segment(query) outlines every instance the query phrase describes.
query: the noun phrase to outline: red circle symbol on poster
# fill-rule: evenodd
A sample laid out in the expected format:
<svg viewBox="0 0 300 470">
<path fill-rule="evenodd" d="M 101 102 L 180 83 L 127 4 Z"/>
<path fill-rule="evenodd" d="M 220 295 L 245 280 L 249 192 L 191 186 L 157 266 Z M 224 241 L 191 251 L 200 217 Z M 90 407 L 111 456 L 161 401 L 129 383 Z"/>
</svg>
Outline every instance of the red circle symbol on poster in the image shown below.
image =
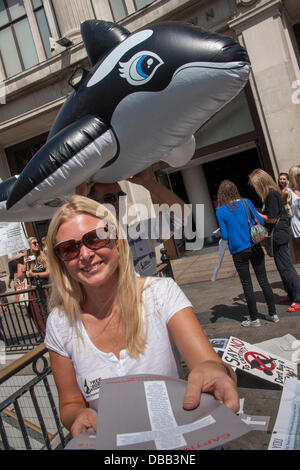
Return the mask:
<svg viewBox="0 0 300 470">
<path fill-rule="evenodd" d="M 252 351 L 245 353 L 245 359 L 250 365 L 253 370 L 255 368 L 262 371 L 266 374 L 268 375 L 272 375 L 272 371 L 274 370 L 275 366 L 274 358 L 268 357 L 260 353 L 256 352 L 250 352 Z"/>
</svg>

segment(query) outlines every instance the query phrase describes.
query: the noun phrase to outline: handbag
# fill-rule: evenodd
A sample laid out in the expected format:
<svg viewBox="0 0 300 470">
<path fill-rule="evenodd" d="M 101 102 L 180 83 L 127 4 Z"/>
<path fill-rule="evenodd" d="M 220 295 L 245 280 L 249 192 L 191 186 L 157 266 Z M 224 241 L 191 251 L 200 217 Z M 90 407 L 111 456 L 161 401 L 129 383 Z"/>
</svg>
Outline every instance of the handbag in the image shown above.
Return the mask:
<svg viewBox="0 0 300 470">
<path fill-rule="evenodd" d="M 273 257 L 274 257 L 273 238 L 274 232 L 277 225 L 280 219 L 281 215 L 280 213 L 280 215 L 272 230 L 265 238 L 262 242 L 261 244 L 264 248 L 268 256 Z"/>
<path fill-rule="evenodd" d="M 246 200 L 242 200 L 247 215 L 248 223 L 249 225 L 251 238 L 254 244 L 258 244 L 262 242 L 268 235 L 268 233 L 265 227 L 261 224 L 260 223 L 257 218 L 253 211 L 249 205 Z M 251 226 L 249 215 L 245 204 L 246 203 L 253 216 L 255 220 L 255 224 Z"/>
<path fill-rule="evenodd" d="M 261 244 L 265 250 L 267 255 L 270 257 L 274 257 L 273 239 L 274 227 L 271 232 L 271 233 L 267 235 L 261 243 Z"/>
</svg>

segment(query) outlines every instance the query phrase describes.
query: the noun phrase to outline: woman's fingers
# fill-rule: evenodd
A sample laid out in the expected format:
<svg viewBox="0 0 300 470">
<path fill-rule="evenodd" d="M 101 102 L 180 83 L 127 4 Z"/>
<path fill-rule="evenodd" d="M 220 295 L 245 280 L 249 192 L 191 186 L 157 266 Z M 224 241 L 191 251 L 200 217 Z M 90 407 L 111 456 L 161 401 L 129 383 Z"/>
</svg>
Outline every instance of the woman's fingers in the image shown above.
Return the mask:
<svg viewBox="0 0 300 470">
<path fill-rule="evenodd" d="M 71 432 L 73 437 L 74 437 L 86 431 L 90 428 L 93 428 L 95 432 L 96 431 L 97 425 L 97 413 L 93 410 L 88 408 L 84 410 L 78 415 L 71 428 Z"/>
<path fill-rule="evenodd" d="M 183 408 L 187 410 L 196 408 L 200 402 L 202 392 L 210 393 L 214 396 L 216 400 L 224 404 L 233 411 L 237 412 L 240 406 L 238 392 L 234 380 L 228 376 L 226 372 L 224 372 L 225 369 L 218 364 L 214 367 L 210 364 L 207 363 L 200 366 L 195 369 L 193 369 L 189 375 L 185 394 L 183 402 Z"/>
<path fill-rule="evenodd" d="M 203 392 L 212 393 L 217 401 L 221 402 L 229 408 L 236 413 L 240 409 L 239 396 L 236 387 L 232 379 L 226 377 L 222 378 L 218 377 L 211 383 L 203 387 Z"/>
<path fill-rule="evenodd" d="M 183 403 L 183 408 L 188 410 L 189 409 L 194 409 L 199 405 L 201 393 L 203 387 L 203 383 L 204 379 L 203 374 L 199 372 L 192 371 L 189 375 L 187 385 L 186 391 Z"/>
</svg>

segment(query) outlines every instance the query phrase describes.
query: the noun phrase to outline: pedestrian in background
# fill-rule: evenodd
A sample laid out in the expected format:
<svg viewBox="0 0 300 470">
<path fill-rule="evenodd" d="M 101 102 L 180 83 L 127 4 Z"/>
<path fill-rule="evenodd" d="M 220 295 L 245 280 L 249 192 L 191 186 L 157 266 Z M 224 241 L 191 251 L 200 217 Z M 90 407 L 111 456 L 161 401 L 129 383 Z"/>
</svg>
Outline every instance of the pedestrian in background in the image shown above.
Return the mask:
<svg viewBox="0 0 300 470">
<path fill-rule="evenodd" d="M 17 288 L 16 283 L 17 283 L 18 265 L 24 265 L 24 257 L 26 254 L 26 250 L 23 250 L 17 253 L 17 257 L 12 259 L 8 262 L 9 274 L 8 286 L 9 290 L 11 288 L 11 284 L 13 283 L 13 287 L 16 291 Z"/>
<path fill-rule="evenodd" d="M 278 185 L 281 191 L 282 191 L 288 187 L 289 183 L 289 174 L 285 172 L 281 172 L 278 177 Z"/>
<path fill-rule="evenodd" d="M 298 244 L 300 244 L 300 165 L 292 166 L 289 171 L 289 187 L 286 191 L 291 195 L 291 213 L 292 211 L 291 225 L 292 233 L 294 237 Z"/>
<path fill-rule="evenodd" d="M 254 244 L 251 235 L 248 219 L 249 218 L 251 225 L 256 223 L 255 216 L 263 226 L 264 222 L 249 199 L 242 199 L 239 193 L 237 186 L 230 180 L 224 180 L 220 185 L 218 191 L 218 207 L 216 214 L 221 232 L 221 238 L 228 241 L 229 249 L 243 288 L 249 312 L 249 318 L 240 324 L 245 327 L 257 327 L 261 326 L 258 314 L 256 302 L 250 271 L 250 264 L 252 265 L 257 279 L 262 290 L 268 307 L 268 319 L 274 322 L 279 321 L 276 311 L 273 293 L 272 289 L 267 278 L 264 253 L 260 244 Z"/>
<path fill-rule="evenodd" d="M 287 311 L 292 312 L 300 310 L 300 278 L 292 263 L 289 250 L 290 230 L 289 218 L 283 204 L 281 193 L 280 189 L 272 177 L 268 173 L 261 169 L 255 169 L 249 176 L 249 181 L 264 204 L 260 215 L 265 222 L 270 234 L 272 233 L 273 241 L 274 261 L 283 283 L 284 288 L 287 294 L 281 301 L 289 301 L 291 304 Z"/>
</svg>

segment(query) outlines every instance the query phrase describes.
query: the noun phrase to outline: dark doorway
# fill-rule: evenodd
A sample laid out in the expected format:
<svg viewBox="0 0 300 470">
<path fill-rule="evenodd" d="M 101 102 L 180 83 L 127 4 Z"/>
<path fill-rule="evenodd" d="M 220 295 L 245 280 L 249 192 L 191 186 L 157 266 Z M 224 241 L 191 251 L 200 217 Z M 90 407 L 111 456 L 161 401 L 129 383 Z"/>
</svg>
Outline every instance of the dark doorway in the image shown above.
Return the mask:
<svg viewBox="0 0 300 470">
<path fill-rule="evenodd" d="M 249 198 L 256 207 L 261 207 L 262 202 L 248 182 L 248 176 L 254 169 L 262 167 L 257 149 L 253 148 L 243 152 L 207 163 L 203 163 L 203 169 L 207 182 L 211 198 L 215 206 L 216 197 L 219 185 L 224 179 L 228 179 L 234 182 L 239 189 L 241 196 Z"/>
<path fill-rule="evenodd" d="M 43 134 L 5 149 L 6 154 L 9 167 L 12 175 L 20 174 L 27 164 L 36 153 L 44 144 L 46 140 L 48 133 Z"/>
</svg>

